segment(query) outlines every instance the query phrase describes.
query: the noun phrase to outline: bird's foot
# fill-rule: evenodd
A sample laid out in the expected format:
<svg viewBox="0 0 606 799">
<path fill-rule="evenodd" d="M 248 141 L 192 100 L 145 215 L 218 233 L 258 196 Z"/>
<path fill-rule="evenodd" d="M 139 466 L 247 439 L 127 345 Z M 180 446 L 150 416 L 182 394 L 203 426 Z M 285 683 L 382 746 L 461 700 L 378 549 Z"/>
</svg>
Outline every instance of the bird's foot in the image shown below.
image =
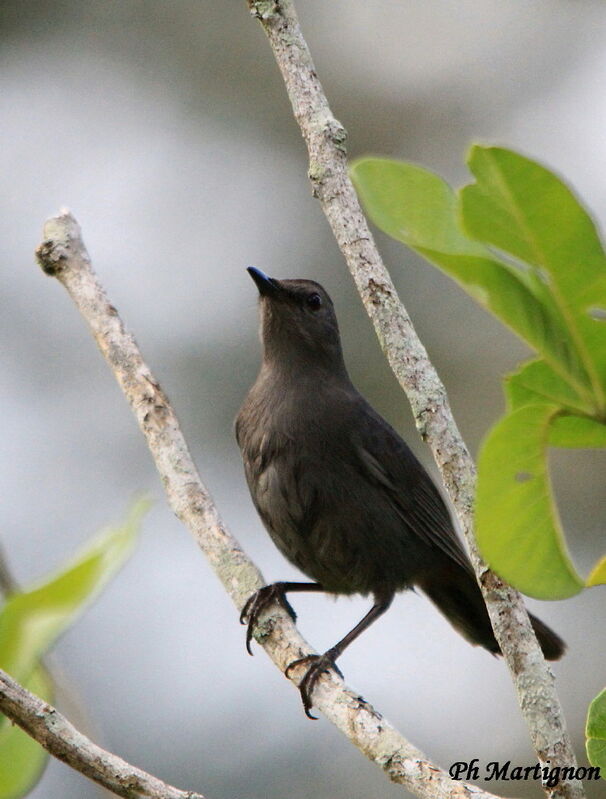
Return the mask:
<svg viewBox="0 0 606 799">
<path fill-rule="evenodd" d="M 310 713 L 313 704 L 312 697 L 313 691 L 320 676 L 332 669 L 337 675 L 343 679 L 343 674 L 337 666 L 335 661 L 340 653 L 329 650 L 322 655 L 308 655 L 291 662 L 287 667 L 285 671 L 285 676 L 290 677 L 290 671 L 298 666 L 309 663 L 310 664 L 299 685 L 299 689 L 305 713 L 307 717 L 313 720 L 318 719 Z"/>
<path fill-rule="evenodd" d="M 278 582 L 261 588 L 251 595 L 244 605 L 240 615 L 240 624 L 247 624 L 246 643 L 246 648 L 249 654 L 252 655 L 251 643 L 254 630 L 257 625 L 259 617 L 264 610 L 273 603 L 277 602 L 289 615 L 293 621 L 296 621 L 296 613 L 286 598 L 284 590 L 283 583 Z"/>
</svg>

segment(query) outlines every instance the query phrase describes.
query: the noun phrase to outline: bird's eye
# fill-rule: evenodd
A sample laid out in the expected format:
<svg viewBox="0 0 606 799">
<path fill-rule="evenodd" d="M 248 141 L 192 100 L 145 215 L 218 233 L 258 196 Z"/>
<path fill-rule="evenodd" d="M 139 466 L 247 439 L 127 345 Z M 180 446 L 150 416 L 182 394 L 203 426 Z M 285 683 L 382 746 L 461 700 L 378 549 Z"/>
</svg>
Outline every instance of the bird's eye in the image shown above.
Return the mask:
<svg viewBox="0 0 606 799">
<path fill-rule="evenodd" d="M 306 297 L 306 302 L 309 308 L 314 311 L 318 310 L 322 305 L 322 299 L 319 293 L 314 292 Z"/>
</svg>

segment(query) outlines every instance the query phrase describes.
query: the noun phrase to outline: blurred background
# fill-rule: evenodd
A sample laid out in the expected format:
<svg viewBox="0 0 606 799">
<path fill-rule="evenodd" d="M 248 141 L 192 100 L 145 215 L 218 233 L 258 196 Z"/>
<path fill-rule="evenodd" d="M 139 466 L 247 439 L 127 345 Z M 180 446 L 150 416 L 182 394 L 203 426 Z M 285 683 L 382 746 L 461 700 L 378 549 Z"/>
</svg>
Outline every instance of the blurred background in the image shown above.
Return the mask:
<svg viewBox="0 0 606 799">
<path fill-rule="evenodd" d="M 191 539 L 169 511 L 142 436 L 85 326 L 60 285 L 42 274 L 32 258 L 45 218 L 67 205 L 79 220 L 95 269 L 177 410 L 197 463 L 226 523 L 270 580 L 299 577 L 274 549 L 251 506 L 231 423 L 259 365 L 255 288 L 244 270 L 251 263 L 278 277 L 306 277 L 322 281 L 335 300 L 352 380 L 403 435 L 431 470 L 431 457 L 416 436 L 407 403 L 386 363 L 306 177 L 307 157 L 268 44 L 244 2 L 132 0 L 4 0 L 0 5 L 0 225 L 2 242 L 0 336 L 2 424 L 0 534 L 14 575 L 23 586 L 51 572 L 102 526 L 121 519 L 135 494 L 147 490 L 155 500 L 133 560 L 56 648 L 54 659 L 71 687 L 65 712 L 101 744 L 179 787 L 201 791 L 208 799 L 403 796 L 325 721 L 308 722 L 297 693 L 256 646 L 254 659 L 247 656 L 236 611 Z M 460 0 L 456 4 L 434 0 L 299 0 L 300 19 L 332 108 L 349 132 L 350 156 L 372 153 L 417 160 L 458 184 L 467 181 L 463 155 L 472 140 L 501 143 L 539 159 L 567 178 L 602 225 L 606 223 L 606 6 L 601 2 Z M 504 664 L 464 642 L 420 595 L 407 594 L 341 658 L 346 679 L 442 767 L 461 760 L 535 763 Z M 387 266 L 448 389 L 460 427 L 473 452 L 503 407 L 500 377 L 528 354 L 522 345 L 437 271 L 382 235 L 377 235 Z M 554 669 L 580 761 L 586 763 L 582 735 L 587 704 L 605 684 L 604 588 L 598 588 L 563 603 L 528 603 L 568 641 L 569 653 Z M 584 574 L 604 548 L 605 454 L 558 452 L 551 457 L 558 498 L 577 564 Z M 368 609 L 368 601 L 301 596 L 295 601 L 303 634 L 319 650 L 334 644 Z M 37 799 L 96 798 L 102 791 L 55 760 L 32 795 Z M 539 796 L 537 784 L 507 783 L 499 788 L 506 795 Z M 603 787 L 593 782 L 587 793 L 596 798 Z"/>
</svg>

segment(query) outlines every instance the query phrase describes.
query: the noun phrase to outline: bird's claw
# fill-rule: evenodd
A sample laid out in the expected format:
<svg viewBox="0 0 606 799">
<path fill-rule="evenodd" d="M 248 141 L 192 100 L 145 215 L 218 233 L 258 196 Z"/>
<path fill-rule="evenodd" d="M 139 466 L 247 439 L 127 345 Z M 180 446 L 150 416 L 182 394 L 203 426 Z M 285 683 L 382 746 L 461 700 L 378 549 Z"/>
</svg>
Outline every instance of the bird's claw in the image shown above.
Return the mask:
<svg viewBox="0 0 606 799">
<path fill-rule="evenodd" d="M 242 609 L 240 616 L 240 624 L 247 624 L 246 641 L 246 648 L 249 654 L 252 655 L 251 643 L 254 630 L 257 625 L 259 617 L 264 610 L 274 602 L 278 602 L 294 621 L 296 621 L 296 614 L 289 602 L 287 600 L 283 589 L 280 583 L 270 584 L 259 589 L 249 597 Z"/>
<path fill-rule="evenodd" d="M 310 711 L 313 705 L 312 696 L 316 684 L 322 673 L 325 673 L 332 669 L 337 675 L 343 679 L 343 674 L 335 663 L 336 655 L 329 650 L 322 655 L 311 654 L 298 659 L 290 663 L 285 670 L 285 676 L 290 677 L 291 670 L 299 666 L 307 663 L 311 664 L 307 669 L 299 685 L 299 689 L 305 713 L 308 718 L 317 721 L 317 717 L 312 715 Z"/>
<path fill-rule="evenodd" d="M 313 705 L 312 695 L 318 680 L 323 673 L 333 670 L 339 677 L 344 678 L 342 673 L 335 662 L 340 652 L 335 648 L 321 655 L 311 654 L 293 661 L 285 668 L 285 675 L 290 678 L 290 672 L 299 666 L 309 664 L 307 669 L 299 685 L 299 689 L 305 713 L 309 719 L 317 720 L 310 712 Z M 293 620 L 296 621 L 296 614 L 285 596 L 284 583 L 274 583 L 261 588 L 251 595 L 244 605 L 240 614 L 240 624 L 247 624 L 246 643 L 247 652 L 252 655 L 251 643 L 254 630 L 258 623 L 259 617 L 271 604 L 276 603 L 283 607 Z"/>
</svg>

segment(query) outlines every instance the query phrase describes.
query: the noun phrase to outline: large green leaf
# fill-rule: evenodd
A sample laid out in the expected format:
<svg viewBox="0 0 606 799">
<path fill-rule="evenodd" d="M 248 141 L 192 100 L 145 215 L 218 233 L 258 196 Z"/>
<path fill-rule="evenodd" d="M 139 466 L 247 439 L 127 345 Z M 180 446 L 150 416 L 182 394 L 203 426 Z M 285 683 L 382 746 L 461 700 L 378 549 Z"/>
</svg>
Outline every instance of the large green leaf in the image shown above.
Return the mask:
<svg viewBox="0 0 606 799">
<path fill-rule="evenodd" d="M 603 416 L 606 406 L 606 258 L 593 221 L 567 186 L 549 170 L 529 159 L 503 148 L 473 146 L 467 162 L 477 181 L 461 191 L 461 211 L 465 229 L 473 238 L 499 248 L 530 266 L 537 290 L 542 285 L 542 302 L 557 308 L 566 326 L 568 336 L 585 371 L 595 404 L 596 413 Z"/>
<path fill-rule="evenodd" d="M 476 504 L 476 532 L 479 548 L 487 563 L 501 576 L 527 595 L 542 599 L 561 599 L 578 593 L 584 585 L 569 556 L 552 496 L 546 456 L 550 427 L 560 411 L 556 404 L 524 405 L 503 417 L 489 433 L 481 448 L 478 464 L 478 482 Z"/>
<path fill-rule="evenodd" d="M 38 664 L 41 656 L 64 630 L 71 625 L 124 562 L 133 549 L 141 517 L 147 508 L 148 502 L 139 501 L 131 511 L 125 523 L 98 536 L 90 543 L 71 561 L 52 577 L 30 590 L 12 595 L 6 602 L 0 613 L 0 667 L 21 683 L 27 682 Z"/>
<path fill-rule="evenodd" d="M 351 168 L 351 175 L 362 202 L 373 221 L 385 232 L 406 244 L 433 263 L 454 279 L 477 301 L 525 340 L 550 363 L 555 371 L 577 388 L 578 393 L 589 395 L 587 375 L 567 334 L 566 323 L 559 309 L 545 292 L 545 287 L 529 272 L 498 258 L 490 249 L 466 236 L 460 227 L 457 197 L 448 184 L 436 175 L 416 165 L 379 158 L 366 158 L 356 161 Z M 585 405 L 592 406 L 587 398 Z"/>
<path fill-rule="evenodd" d="M 548 430 L 548 442 L 550 446 L 564 448 L 606 448 L 606 425 L 587 416 L 579 415 L 578 400 L 574 392 L 543 360 L 533 360 L 526 363 L 516 372 L 504 379 L 509 413 L 529 405 L 551 404 L 560 408 L 559 412 L 553 415 Z M 586 582 L 588 586 L 606 583 L 606 557 L 595 566 Z M 557 520 L 552 523 L 557 526 Z"/>
<path fill-rule="evenodd" d="M 29 793 L 40 779 L 49 757 L 48 753 L 32 738 L 16 725 L 5 724 L 0 732 L 0 799 L 19 799 Z M 44 667 L 37 667 L 24 685 L 30 691 L 49 703 L 53 701 L 52 682 Z"/>
<path fill-rule="evenodd" d="M 602 779 L 606 773 L 606 688 L 594 698 L 589 707 L 586 728 L 586 747 L 589 761 L 592 765 L 600 768 Z"/>
</svg>

